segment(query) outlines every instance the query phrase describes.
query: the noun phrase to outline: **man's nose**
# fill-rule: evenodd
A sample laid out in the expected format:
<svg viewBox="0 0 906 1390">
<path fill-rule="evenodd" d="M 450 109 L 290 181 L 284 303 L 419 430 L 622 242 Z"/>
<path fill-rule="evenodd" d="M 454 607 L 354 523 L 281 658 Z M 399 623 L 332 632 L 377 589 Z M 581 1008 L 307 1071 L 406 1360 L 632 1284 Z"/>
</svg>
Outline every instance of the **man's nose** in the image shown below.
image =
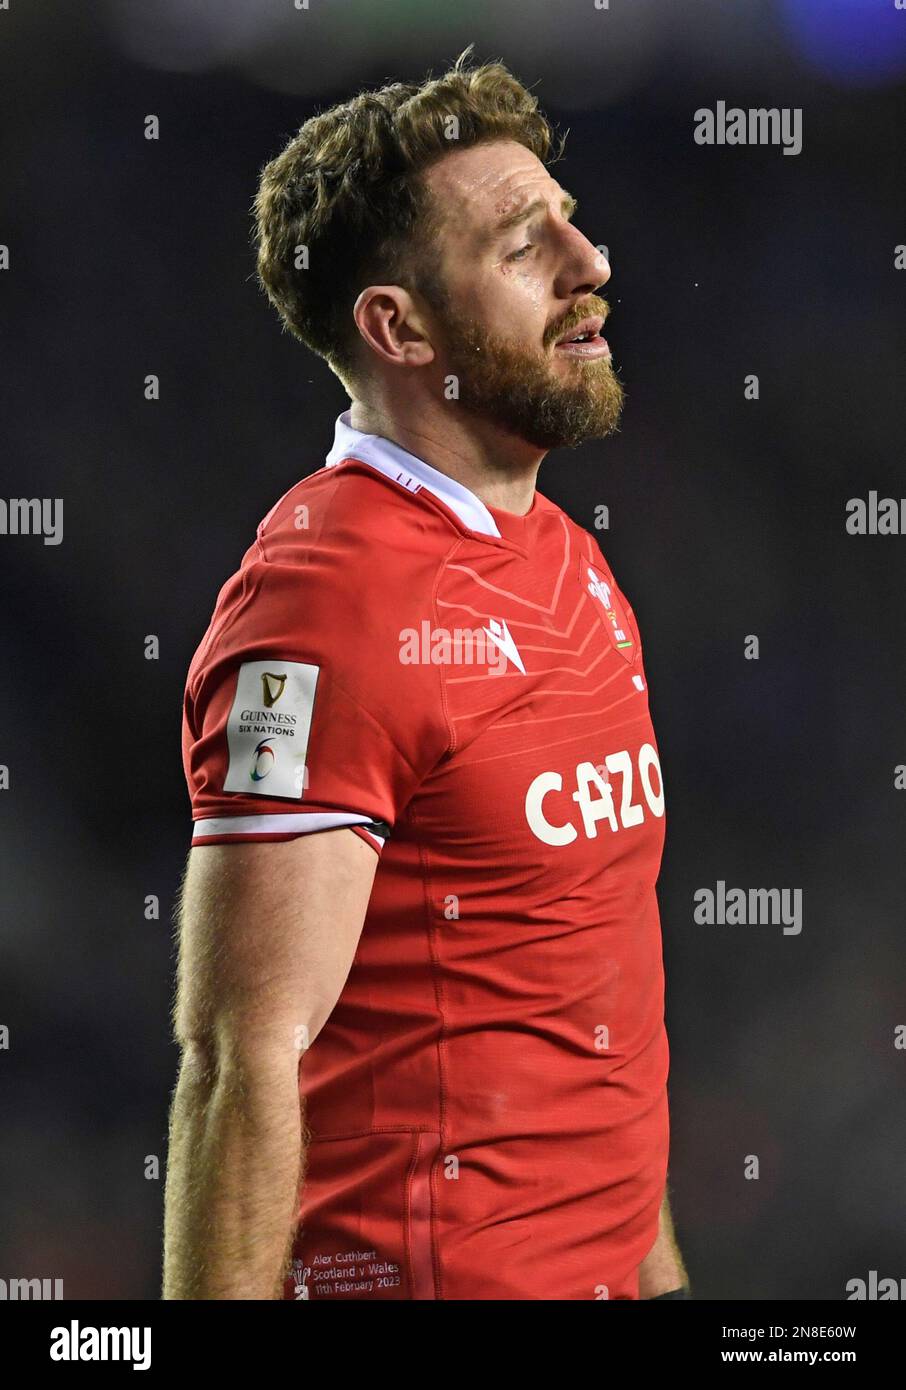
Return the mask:
<svg viewBox="0 0 906 1390">
<path fill-rule="evenodd" d="M 606 285 L 612 274 L 606 247 L 595 245 L 576 228 L 569 227 L 570 243 L 561 274 L 561 283 L 558 288 L 566 298 L 582 293 L 589 294 Z"/>
</svg>

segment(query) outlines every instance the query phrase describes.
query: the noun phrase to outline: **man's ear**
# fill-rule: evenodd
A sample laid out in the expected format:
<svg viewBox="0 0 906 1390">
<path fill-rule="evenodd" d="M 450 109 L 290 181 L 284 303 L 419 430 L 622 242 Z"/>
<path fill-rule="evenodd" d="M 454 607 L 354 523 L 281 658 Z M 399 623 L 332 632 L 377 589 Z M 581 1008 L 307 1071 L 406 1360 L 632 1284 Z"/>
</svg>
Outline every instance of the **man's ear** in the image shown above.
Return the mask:
<svg viewBox="0 0 906 1390">
<path fill-rule="evenodd" d="M 353 316 L 360 335 L 368 347 L 390 365 L 412 367 L 425 366 L 434 360 L 435 352 L 429 336 L 429 327 L 423 314 L 408 291 L 397 285 L 372 285 L 361 291 L 354 305 Z"/>
</svg>

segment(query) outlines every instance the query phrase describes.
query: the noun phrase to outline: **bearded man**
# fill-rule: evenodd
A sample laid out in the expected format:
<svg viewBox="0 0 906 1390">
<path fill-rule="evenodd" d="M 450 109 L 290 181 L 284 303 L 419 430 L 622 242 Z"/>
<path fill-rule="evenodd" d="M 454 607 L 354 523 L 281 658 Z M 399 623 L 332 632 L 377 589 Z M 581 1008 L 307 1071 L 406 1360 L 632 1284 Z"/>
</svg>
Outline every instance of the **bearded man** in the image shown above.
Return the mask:
<svg viewBox="0 0 906 1390">
<path fill-rule="evenodd" d="M 655 889 L 664 838 L 664 795 L 637 620 L 595 539 L 535 489 L 546 452 L 606 436 L 618 426 L 623 396 L 603 331 L 608 259 L 575 224 L 576 202 L 552 175 L 555 138 L 535 99 L 501 63 L 469 67 L 468 51 L 442 77 L 365 92 L 310 119 L 263 172 L 255 205 L 259 279 L 290 332 L 328 363 L 351 399 L 318 471 L 308 442 L 299 454 L 301 480 L 266 514 L 235 575 L 225 583 L 186 680 L 183 752 L 195 828 L 182 895 L 176 1033 L 182 1055 L 172 1114 L 166 1203 L 165 1298 L 595 1300 L 689 1296 L 666 1195 L 669 1135 L 661 930 Z M 411 633 L 441 634 L 414 660 Z"/>
</svg>

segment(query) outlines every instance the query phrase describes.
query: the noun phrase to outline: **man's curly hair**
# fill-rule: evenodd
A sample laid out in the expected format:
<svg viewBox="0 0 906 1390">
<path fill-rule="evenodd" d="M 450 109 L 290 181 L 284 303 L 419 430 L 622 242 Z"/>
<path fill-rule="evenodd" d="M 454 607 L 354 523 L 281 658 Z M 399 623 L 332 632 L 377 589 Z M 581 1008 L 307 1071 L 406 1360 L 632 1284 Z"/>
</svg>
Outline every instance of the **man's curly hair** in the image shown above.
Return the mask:
<svg viewBox="0 0 906 1390">
<path fill-rule="evenodd" d="M 438 302 L 438 219 L 421 178 L 427 168 L 446 153 L 493 139 L 512 139 L 530 149 L 543 163 L 560 156 L 563 141 L 552 154 L 554 135 L 535 98 L 499 61 L 468 68 L 471 44 L 447 72 L 420 85 L 397 83 L 362 93 L 307 120 L 279 155 L 264 167 L 254 205 L 259 282 L 280 314 L 286 328 L 327 362 L 345 384 L 356 380 L 358 332 L 351 313 L 359 292 L 370 283 L 394 283 Z"/>
</svg>

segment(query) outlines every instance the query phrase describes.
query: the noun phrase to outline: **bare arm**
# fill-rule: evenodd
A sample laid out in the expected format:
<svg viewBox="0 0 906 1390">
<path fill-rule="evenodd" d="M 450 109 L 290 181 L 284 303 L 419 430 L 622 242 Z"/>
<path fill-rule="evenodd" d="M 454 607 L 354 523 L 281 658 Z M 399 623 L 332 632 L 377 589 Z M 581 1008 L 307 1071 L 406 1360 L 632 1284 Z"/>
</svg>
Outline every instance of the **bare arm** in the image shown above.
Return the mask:
<svg viewBox="0 0 906 1390">
<path fill-rule="evenodd" d="M 181 903 L 178 982 L 173 1025 L 182 1056 L 172 1107 L 165 1201 L 163 1298 L 168 1299 L 279 1299 L 291 1249 L 306 1152 L 297 1076 L 303 1049 L 315 1040 L 342 991 L 357 947 L 378 861 L 374 850 L 348 828 L 282 842 L 200 846 L 190 852 Z"/>
<path fill-rule="evenodd" d="M 688 1276 L 676 1240 L 668 1198 L 665 1192 L 659 1216 L 658 1234 L 654 1245 L 639 1267 L 639 1299 L 649 1299 L 689 1284 Z"/>
</svg>

